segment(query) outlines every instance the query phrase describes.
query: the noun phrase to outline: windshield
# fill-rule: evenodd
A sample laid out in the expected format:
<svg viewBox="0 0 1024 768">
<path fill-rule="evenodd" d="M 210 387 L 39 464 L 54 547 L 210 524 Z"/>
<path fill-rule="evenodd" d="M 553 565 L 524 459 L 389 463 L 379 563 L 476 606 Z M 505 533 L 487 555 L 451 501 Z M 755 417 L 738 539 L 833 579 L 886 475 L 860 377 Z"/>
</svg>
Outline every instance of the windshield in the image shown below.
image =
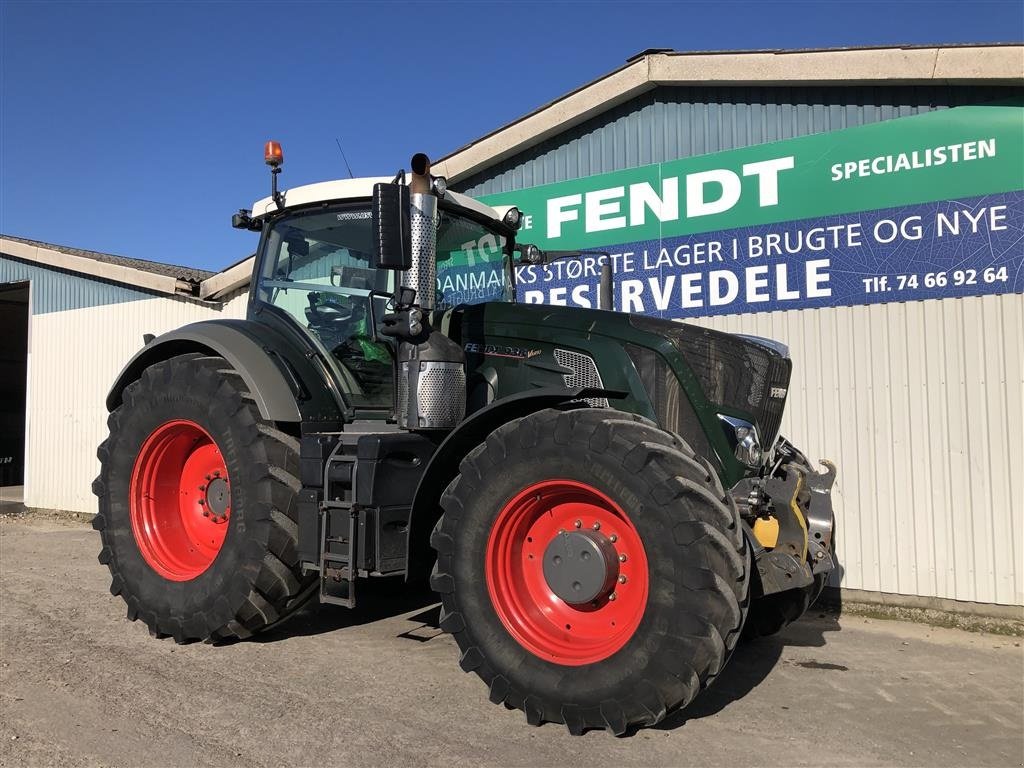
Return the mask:
<svg viewBox="0 0 1024 768">
<path fill-rule="evenodd" d="M 392 408 L 394 389 L 393 363 L 395 351 L 390 339 L 373 340 L 372 323 L 381 319 L 395 287 L 395 271 L 372 269 L 373 239 L 369 204 L 333 206 L 286 215 L 274 223 L 267 238 L 258 291 L 259 300 L 282 309 L 319 341 L 338 364 L 354 406 L 370 408 Z M 475 222 L 444 209 L 439 214 L 437 258 L 438 288 L 436 308 L 443 310 L 453 306 L 511 299 L 504 258 L 505 238 Z"/>
</svg>

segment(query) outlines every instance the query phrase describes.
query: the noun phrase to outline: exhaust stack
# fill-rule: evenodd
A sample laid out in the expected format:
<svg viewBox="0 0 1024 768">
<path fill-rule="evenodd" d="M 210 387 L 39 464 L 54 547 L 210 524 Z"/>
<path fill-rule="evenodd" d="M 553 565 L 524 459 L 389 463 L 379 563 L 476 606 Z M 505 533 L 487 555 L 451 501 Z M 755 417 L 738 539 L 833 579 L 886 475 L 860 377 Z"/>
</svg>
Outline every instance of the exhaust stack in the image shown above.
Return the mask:
<svg viewBox="0 0 1024 768">
<path fill-rule="evenodd" d="M 412 250 L 412 267 L 402 275 L 402 285 L 416 290 L 417 302 L 426 313 L 432 311 L 436 304 L 436 235 L 438 210 L 437 206 L 438 200 L 431 190 L 430 162 L 426 154 L 418 153 L 412 158 L 411 165 L 412 172 L 409 185 L 410 195 L 410 226 Z"/>
<path fill-rule="evenodd" d="M 434 193 L 429 158 L 421 153 L 412 157 L 410 187 L 410 225 L 412 266 L 402 274 L 402 285 L 416 290 L 417 315 L 421 318 L 422 330 L 416 337 L 401 343 L 398 356 L 398 402 L 397 415 L 399 427 L 413 431 L 428 430 L 451 430 L 464 419 L 466 407 L 466 382 L 465 355 L 462 348 L 431 325 L 432 314 L 436 308 L 438 197 Z"/>
</svg>

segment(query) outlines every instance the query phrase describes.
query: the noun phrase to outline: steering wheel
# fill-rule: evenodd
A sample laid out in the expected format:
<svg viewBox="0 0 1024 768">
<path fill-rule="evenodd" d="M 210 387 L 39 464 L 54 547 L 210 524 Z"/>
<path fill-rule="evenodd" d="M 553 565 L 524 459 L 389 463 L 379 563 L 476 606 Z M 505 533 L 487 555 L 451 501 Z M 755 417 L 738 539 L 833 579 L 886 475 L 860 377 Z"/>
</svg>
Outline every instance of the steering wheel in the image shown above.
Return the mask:
<svg viewBox="0 0 1024 768">
<path fill-rule="evenodd" d="M 341 323 L 345 323 L 352 319 L 354 311 L 352 305 L 346 305 L 333 298 L 320 302 L 321 293 L 311 291 L 308 295 L 309 306 L 305 310 L 306 319 L 312 326 L 320 328 L 332 328 Z"/>
</svg>

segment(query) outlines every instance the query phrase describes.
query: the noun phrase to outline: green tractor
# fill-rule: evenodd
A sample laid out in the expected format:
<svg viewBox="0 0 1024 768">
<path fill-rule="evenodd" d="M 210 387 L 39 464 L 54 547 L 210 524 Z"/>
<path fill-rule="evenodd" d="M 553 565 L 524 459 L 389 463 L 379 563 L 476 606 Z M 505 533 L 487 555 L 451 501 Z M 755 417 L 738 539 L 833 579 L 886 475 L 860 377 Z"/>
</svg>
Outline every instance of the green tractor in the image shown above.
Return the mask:
<svg viewBox="0 0 1024 768">
<path fill-rule="evenodd" d="M 233 217 L 233 226 L 261 232 L 245 319 L 199 322 L 146 341 L 108 393 L 109 436 L 98 449 L 100 560 L 112 573 L 111 592 L 158 637 L 215 642 L 248 637 L 282 622 L 311 599 L 351 607 L 370 578 L 429 584 L 442 601 L 440 624 L 461 649 L 460 666 L 484 679 L 492 702 L 522 710 L 530 724 L 564 723 L 574 735 L 595 727 L 618 733 L 656 723 L 691 700 L 720 673 L 742 634 L 769 635 L 799 617 L 819 594 L 832 564 L 831 464 L 821 474 L 778 433 L 792 367 L 786 348 L 775 342 L 617 312 L 515 303 L 516 266 L 573 257 L 516 244 L 519 210 L 496 210 L 448 189 L 418 154 L 408 177 L 342 180 L 277 191 L 281 149 L 271 141 L 265 157 L 273 172 L 273 194 Z M 612 281 L 604 269 L 604 307 Z"/>
</svg>

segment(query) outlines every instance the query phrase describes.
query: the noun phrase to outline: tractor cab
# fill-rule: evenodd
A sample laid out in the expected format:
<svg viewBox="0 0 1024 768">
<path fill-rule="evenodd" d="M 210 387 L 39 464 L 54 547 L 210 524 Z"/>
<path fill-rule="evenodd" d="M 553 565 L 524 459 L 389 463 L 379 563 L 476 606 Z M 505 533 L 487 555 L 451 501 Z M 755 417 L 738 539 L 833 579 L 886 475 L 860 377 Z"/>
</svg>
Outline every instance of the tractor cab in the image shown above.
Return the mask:
<svg viewBox="0 0 1024 768">
<path fill-rule="evenodd" d="M 317 183 L 278 193 L 275 180 L 283 159 L 279 147 L 267 151 L 268 163 L 273 163 L 274 193 L 234 217 L 235 226 L 262 231 L 251 297 L 250 316 L 274 316 L 278 322 L 304 335 L 306 343 L 327 361 L 347 405 L 370 418 L 391 414 L 397 397 L 393 373 L 399 353 L 400 338 L 380 333 L 379 326 L 384 317 L 397 308 L 400 287 L 417 291 L 413 299 L 418 310 L 429 315 L 459 306 L 514 299 L 511 269 L 518 210 L 503 214 L 463 195 L 448 191 L 442 178 L 429 176 L 429 164 L 413 170 L 411 184 L 424 188 L 434 207 L 428 224 L 432 237 L 411 242 L 407 212 L 397 209 L 398 199 L 375 197 L 374 189 L 402 186 L 404 179 L 370 178 Z M 397 231 L 390 241 L 407 250 L 407 262 L 398 269 L 382 266 L 381 230 L 373 228 L 376 220 Z M 427 241 L 432 240 L 432 255 L 422 253 Z M 433 268 L 422 266 L 425 255 Z"/>
</svg>

